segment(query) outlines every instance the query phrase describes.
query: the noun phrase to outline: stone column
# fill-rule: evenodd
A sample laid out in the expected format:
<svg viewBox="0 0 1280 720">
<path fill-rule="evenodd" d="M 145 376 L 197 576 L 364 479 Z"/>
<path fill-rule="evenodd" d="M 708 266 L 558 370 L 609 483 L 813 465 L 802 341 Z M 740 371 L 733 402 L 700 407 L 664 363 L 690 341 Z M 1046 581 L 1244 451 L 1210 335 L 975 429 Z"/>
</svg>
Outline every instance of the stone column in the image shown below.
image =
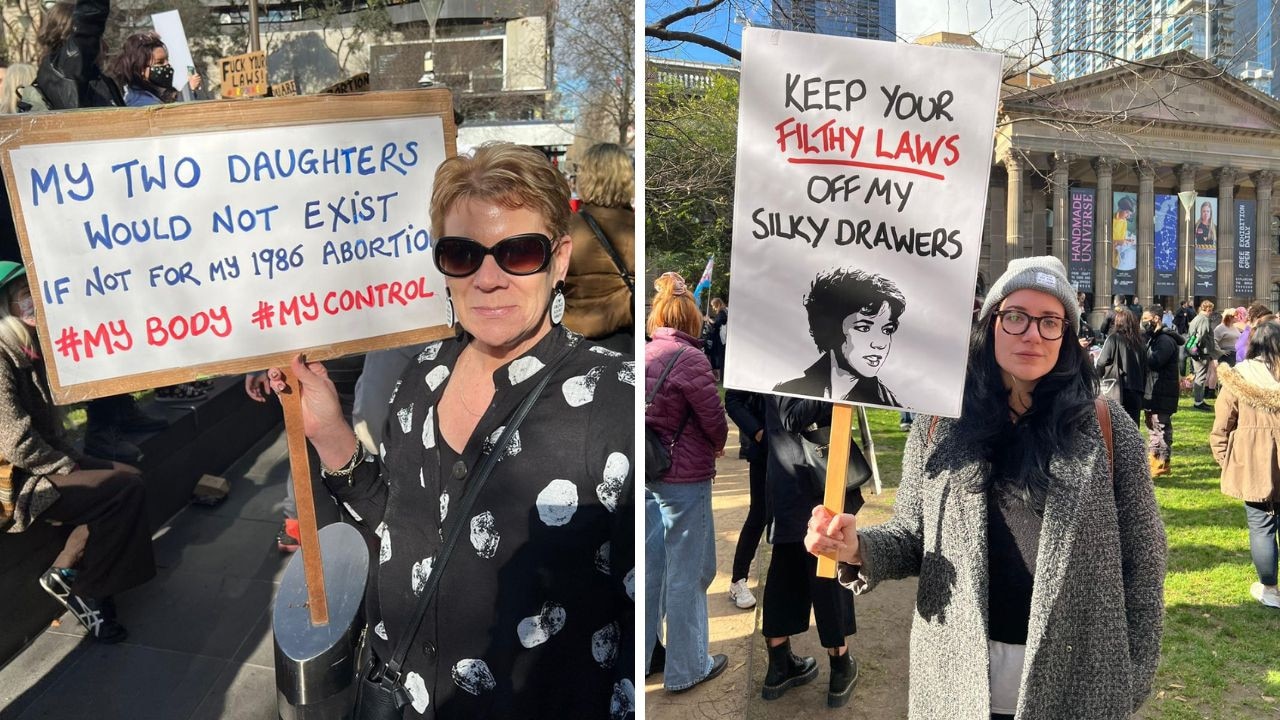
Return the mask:
<svg viewBox="0 0 1280 720">
<path fill-rule="evenodd" d="M 1006 262 L 1023 256 L 1021 224 L 1023 205 L 1023 181 L 1026 163 L 1018 152 L 1011 149 L 1001 159 L 1006 168 L 1007 175 L 1006 218 Z"/>
<path fill-rule="evenodd" d="M 1069 176 L 1068 167 L 1072 158 L 1069 154 L 1059 151 L 1051 157 L 1052 167 L 1051 181 L 1052 191 L 1052 206 L 1054 221 L 1053 234 L 1050 240 L 1050 253 L 1061 261 L 1065 268 L 1068 263 L 1067 221 L 1069 214 L 1069 197 L 1068 190 Z"/>
<path fill-rule="evenodd" d="M 1214 172 L 1219 184 L 1218 192 L 1217 261 L 1217 296 L 1215 302 L 1219 308 L 1236 306 L 1233 286 L 1235 261 L 1234 253 L 1236 238 L 1235 233 L 1234 186 L 1237 176 L 1236 168 L 1224 167 Z"/>
<path fill-rule="evenodd" d="M 1256 193 L 1255 248 L 1255 301 L 1269 303 L 1272 280 L 1270 271 L 1272 251 L 1271 220 L 1272 215 L 1271 206 L 1273 185 L 1275 177 L 1271 171 L 1260 171 L 1252 175 Z"/>
<path fill-rule="evenodd" d="M 1189 225 L 1187 211 L 1179 202 L 1178 242 L 1178 261 L 1177 286 L 1179 290 L 1179 299 L 1194 299 L 1193 276 L 1194 257 L 1192 247 L 1192 229 Z M 1193 164 L 1183 164 L 1178 166 L 1179 192 L 1195 192 L 1195 182 L 1198 166 Z M 1195 208 L 1192 207 L 1192 217 L 1195 218 Z"/>
<path fill-rule="evenodd" d="M 1148 161 L 1140 161 L 1138 165 L 1139 181 L 1139 188 L 1137 208 L 1138 218 L 1138 252 L 1136 286 L 1138 301 L 1144 308 L 1153 302 L 1154 261 L 1154 168 Z"/>
<path fill-rule="evenodd" d="M 1092 161 L 1097 177 L 1095 216 L 1096 224 L 1094 254 L 1094 314 L 1091 320 L 1097 328 L 1111 305 L 1112 283 L 1111 255 L 1112 251 L 1111 233 L 1112 211 L 1112 170 L 1114 161 L 1108 158 L 1098 157 Z"/>
</svg>

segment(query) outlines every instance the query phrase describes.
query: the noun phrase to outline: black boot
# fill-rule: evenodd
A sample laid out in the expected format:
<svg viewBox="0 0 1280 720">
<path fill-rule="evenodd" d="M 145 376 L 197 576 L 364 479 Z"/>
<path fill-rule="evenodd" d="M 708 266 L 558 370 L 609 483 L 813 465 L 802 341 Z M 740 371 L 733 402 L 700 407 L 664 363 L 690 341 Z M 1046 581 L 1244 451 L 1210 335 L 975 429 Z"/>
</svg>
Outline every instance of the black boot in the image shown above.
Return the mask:
<svg viewBox="0 0 1280 720">
<path fill-rule="evenodd" d="M 662 673 L 665 668 L 665 647 L 661 641 L 657 641 L 651 657 L 650 664 L 645 676 L 646 678 L 656 673 Z"/>
<path fill-rule="evenodd" d="M 806 684 L 816 678 L 818 671 L 814 657 L 799 657 L 791 652 L 789 639 L 777 646 L 768 647 L 769 664 L 762 691 L 762 699 L 773 700 L 782 696 L 789 688 Z"/>
<path fill-rule="evenodd" d="M 829 655 L 829 659 L 831 668 L 829 689 L 827 697 L 827 704 L 829 708 L 839 708 L 845 706 L 851 698 L 859 673 L 858 663 L 851 653 L 847 652 L 842 655 Z"/>
</svg>

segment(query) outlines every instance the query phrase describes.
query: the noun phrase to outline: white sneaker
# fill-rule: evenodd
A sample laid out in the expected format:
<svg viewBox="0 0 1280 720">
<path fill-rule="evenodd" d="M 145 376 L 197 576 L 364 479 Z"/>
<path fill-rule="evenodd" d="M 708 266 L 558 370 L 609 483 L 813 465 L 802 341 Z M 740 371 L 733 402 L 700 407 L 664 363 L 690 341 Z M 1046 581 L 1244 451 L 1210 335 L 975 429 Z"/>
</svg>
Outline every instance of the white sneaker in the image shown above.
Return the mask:
<svg viewBox="0 0 1280 720">
<path fill-rule="evenodd" d="M 754 607 L 757 603 L 756 599 L 747 586 L 747 581 L 745 578 L 732 583 L 729 590 L 729 598 L 739 609 L 748 609 Z"/>
<path fill-rule="evenodd" d="M 1252 584 L 1250 592 L 1252 597 L 1265 606 L 1276 608 L 1280 608 L 1280 592 L 1275 588 L 1266 588 L 1261 582 L 1256 582 Z"/>
</svg>

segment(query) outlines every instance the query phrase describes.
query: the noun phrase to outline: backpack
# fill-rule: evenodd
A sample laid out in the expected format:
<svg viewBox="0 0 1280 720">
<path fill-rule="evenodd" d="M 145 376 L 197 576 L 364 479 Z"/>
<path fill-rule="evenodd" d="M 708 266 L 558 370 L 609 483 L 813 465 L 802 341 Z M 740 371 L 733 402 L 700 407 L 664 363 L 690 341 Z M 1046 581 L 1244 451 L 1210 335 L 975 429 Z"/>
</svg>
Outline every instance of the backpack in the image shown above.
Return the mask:
<svg viewBox="0 0 1280 720">
<path fill-rule="evenodd" d="M 687 412 L 682 419 L 670 443 L 664 442 L 658 432 L 646 424 L 645 431 L 645 459 L 646 463 L 645 478 L 646 483 L 661 482 L 664 478 L 671 465 L 671 451 L 681 435 L 689 417 Z M 646 412 L 653 401 L 678 358 L 686 348 L 680 347 L 667 362 L 654 387 L 648 394 L 645 401 Z"/>
</svg>

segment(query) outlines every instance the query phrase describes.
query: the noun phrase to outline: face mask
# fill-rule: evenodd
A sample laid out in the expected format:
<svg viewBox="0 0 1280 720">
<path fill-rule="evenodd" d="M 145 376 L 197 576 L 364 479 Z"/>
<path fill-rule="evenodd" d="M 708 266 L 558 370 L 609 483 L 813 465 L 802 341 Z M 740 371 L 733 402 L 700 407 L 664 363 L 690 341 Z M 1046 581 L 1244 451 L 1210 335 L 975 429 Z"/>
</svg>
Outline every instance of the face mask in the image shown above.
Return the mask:
<svg viewBox="0 0 1280 720">
<path fill-rule="evenodd" d="M 1147 321 L 1141 323 L 1141 327 L 1144 333 L 1152 333 L 1155 327 L 1154 323 Z"/>
<path fill-rule="evenodd" d="M 26 297 L 15 301 L 15 305 L 18 311 L 16 314 L 20 319 L 28 324 L 34 324 L 35 320 L 34 302 L 32 298 Z"/>
<path fill-rule="evenodd" d="M 151 83 L 161 88 L 166 88 L 171 87 L 174 75 L 174 68 L 170 65 L 157 65 L 149 67 L 149 79 Z"/>
</svg>

